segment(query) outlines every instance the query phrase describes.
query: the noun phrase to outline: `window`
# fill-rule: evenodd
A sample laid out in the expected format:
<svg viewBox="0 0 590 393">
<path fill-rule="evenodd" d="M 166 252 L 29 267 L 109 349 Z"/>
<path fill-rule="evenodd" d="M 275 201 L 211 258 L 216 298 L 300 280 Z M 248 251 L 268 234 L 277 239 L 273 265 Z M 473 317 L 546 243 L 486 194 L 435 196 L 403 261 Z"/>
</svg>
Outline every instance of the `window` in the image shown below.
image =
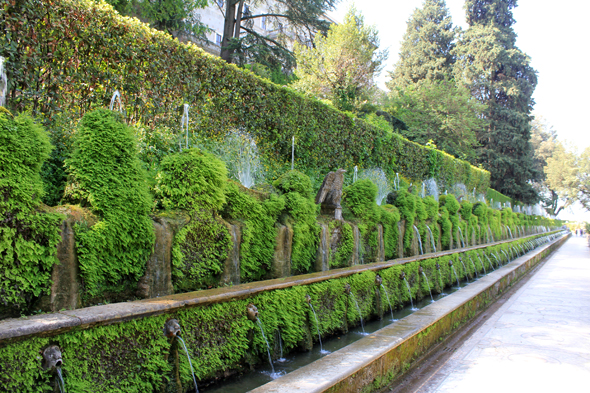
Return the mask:
<svg viewBox="0 0 590 393">
<path fill-rule="evenodd" d="M 261 18 L 261 28 L 265 30 L 267 29 L 266 24 L 266 17 L 264 16 L 262 17 Z"/>
<path fill-rule="evenodd" d="M 243 9 L 243 16 L 246 17 L 250 16 L 250 11 L 249 6 L 248 4 L 244 4 Z"/>
<path fill-rule="evenodd" d="M 221 46 L 222 41 L 222 37 L 221 35 L 216 33 L 216 44 L 219 46 Z"/>
<path fill-rule="evenodd" d="M 217 3 L 220 8 L 223 8 L 224 4 L 224 0 L 217 0 Z"/>
</svg>

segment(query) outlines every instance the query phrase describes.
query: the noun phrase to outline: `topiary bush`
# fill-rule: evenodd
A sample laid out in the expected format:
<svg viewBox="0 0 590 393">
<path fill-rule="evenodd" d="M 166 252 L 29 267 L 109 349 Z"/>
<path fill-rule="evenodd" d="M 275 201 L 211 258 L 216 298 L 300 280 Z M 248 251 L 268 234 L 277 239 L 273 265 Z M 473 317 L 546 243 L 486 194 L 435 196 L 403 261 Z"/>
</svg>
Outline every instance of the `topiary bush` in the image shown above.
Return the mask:
<svg viewBox="0 0 590 393">
<path fill-rule="evenodd" d="M 155 239 L 153 231 L 153 225 L 149 215 L 152 204 L 145 175 L 137 155 L 136 141 L 130 128 L 121 121 L 119 115 L 109 110 L 96 110 L 85 115 L 80 122 L 77 133 L 71 158 L 66 161 L 71 184 L 66 188 L 66 197 L 85 201 L 100 221 L 92 226 L 81 224 L 75 225 L 76 243 L 85 300 L 89 302 L 101 300 L 107 293 L 117 294 L 127 290 L 134 290 L 139 279 L 144 272 L 146 262 L 151 253 Z"/>
<path fill-rule="evenodd" d="M 36 124 L 30 116 L 22 114 L 14 118 L 6 109 L 0 107 L 0 269 L 0 315 L 6 310 L 10 315 L 16 310 L 27 313 L 38 297 L 50 291 L 52 266 L 58 263 L 56 256 L 56 247 L 61 239 L 59 225 L 63 219 L 61 215 L 44 213 L 39 210 L 44 191 L 40 175 L 42 164 L 49 156 L 51 149 L 48 137 L 42 127 Z"/>
<path fill-rule="evenodd" d="M 414 235 L 414 221 L 416 217 L 416 197 L 406 190 L 401 188 L 395 195 L 391 198 L 393 203 L 399 210 L 401 219 L 405 221 L 405 229 L 403 241 L 404 249 L 404 255 L 411 255 L 411 245 Z M 388 196 L 388 203 L 390 200 L 390 196 Z"/>
<path fill-rule="evenodd" d="M 285 200 L 285 210 L 290 218 L 288 221 L 292 226 L 293 230 L 293 239 L 291 259 L 291 269 L 294 274 L 309 272 L 313 265 L 318 247 L 321 228 L 316 222 L 316 218 L 319 212 L 319 205 L 316 205 L 313 199 L 311 181 L 308 176 L 296 170 L 292 170 L 285 173 L 273 182 L 273 186 L 283 193 Z"/>
<path fill-rule="evenodd" d="M 240 280 L 244 282 L 259 280 L 267 276 L 271 269 L 276 243 L 277 229 L 274 225 L 285 206 L 285 198 L 277 195 L 267 195 L 246 189 L 233 181 L 229 181 L 226 190 L 226 204 L 223 209 L 222 214 L 225 219 L 242 221 L 243 225 L 242 232 L 242 241 L 240 251 Z"/>
<path fill-rule="evenodd" d="M 156 192 L 166 209 L 180 209 L 189 213 L 190 221 L 175 237 L 172 253 L 172 280 L 176 292 L 183 292 L 214 286 L 223 270 L 223 265 L 231 246 L 231 238 L 228 230 L 217 213 L 226 202 L 227 172 L 224 163 L 211 154 L 193 147 L 165 157 L 160 164 L 161 170 L 157 177 Z"/>
</svg>

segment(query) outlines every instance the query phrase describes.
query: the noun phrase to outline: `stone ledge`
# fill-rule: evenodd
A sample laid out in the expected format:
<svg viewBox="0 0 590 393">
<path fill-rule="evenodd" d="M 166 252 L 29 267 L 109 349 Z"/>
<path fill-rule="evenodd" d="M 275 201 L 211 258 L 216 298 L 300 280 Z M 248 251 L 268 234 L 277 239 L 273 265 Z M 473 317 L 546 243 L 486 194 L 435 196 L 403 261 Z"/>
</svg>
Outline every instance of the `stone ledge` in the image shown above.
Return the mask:
<svg viewBox="0 0 590 393">
<path fill-rule="evenodd" d="M 405 366 L 410 364 L 433 345 L 472 318 L 474 314 L 484 309 L 488 303 L 517 281 L 550 252 L 563 244 L 569 236 L 564 236 L 546 245 L 507 264 L 448 296 L 411 314 L 403 319 L 297 370 L 251 391 L 257 393 L 278 393 L 355 392 L 364 391 L 371 386 L 375 388 L 381 387 L 404 371 Z"/>
<path fill-rule="evenodd" d="M 284 278 L 261 281 L 233 286 L 172 295 L 149 299 L 90 307 L 60 312 L 0 321 L 0 345 L 38 335 L 49 336 L 65 332 L 74 329 L 84 329 L 99 325 L 107 325 L 164 313 L 187 307 L 201 306 L 228 301 L 234 299 L 244 299 L 266 291 L 286 288 L 302 285 L 307 285 L 331 279 L 345 277 L 369 270 L 378 271 L 392 266 L 474 250 L 511 242 L 515 240 L 532 238 L 543 234 L 528 235 L 529 236 L 469 247 L 374 263 Z"/>
</svg>

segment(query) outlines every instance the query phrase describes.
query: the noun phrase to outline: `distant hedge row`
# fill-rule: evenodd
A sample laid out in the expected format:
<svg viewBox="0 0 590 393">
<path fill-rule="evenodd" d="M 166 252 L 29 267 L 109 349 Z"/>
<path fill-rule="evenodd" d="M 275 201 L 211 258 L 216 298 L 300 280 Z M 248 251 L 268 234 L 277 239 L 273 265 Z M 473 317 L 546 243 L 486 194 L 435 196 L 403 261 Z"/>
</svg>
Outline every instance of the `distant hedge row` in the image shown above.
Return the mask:
<svg viewBox="0 0 590 393">
<path fill-rule="evenodd" d="M 308 98 L 287 88 L 280 87 L 207 54 L 196 46 L 182 43 L 133 19 L 120 16 L 109 6 L 99 1 L 78 0 L 1 0 L 0 25 L 4 33 L 0 38 L 0 55 L 6 58 L 9 83 L 8 107 L 17 111 L 29 109 L 37 116 L 43 116 L 49 129 L 55 119 L 66 114 L 76 120 L 91 109 L 107 106 L 115 89 L 121 92 L 128 122 L 179 130 L 182 103 L 191 105 L 191 128 L 201 136 L 215 139 L 223 137 L 231 128 L 245 129 L 253 135 L 265 160 L 271 167 L 280 168 L 290 162 L 292 135 L 296 140 L 296 166 L 304 171 L 322 174 L 339 167 L 381 167 L 391 179 L 396 171 L 413 181 L 434 177 L 447 186 L 460 182 L 485 194 L 489 185 L 489 173 L 437 150 L 424 147 L 396 135 L 389 134 L 317 100 Z"/>
</svg>

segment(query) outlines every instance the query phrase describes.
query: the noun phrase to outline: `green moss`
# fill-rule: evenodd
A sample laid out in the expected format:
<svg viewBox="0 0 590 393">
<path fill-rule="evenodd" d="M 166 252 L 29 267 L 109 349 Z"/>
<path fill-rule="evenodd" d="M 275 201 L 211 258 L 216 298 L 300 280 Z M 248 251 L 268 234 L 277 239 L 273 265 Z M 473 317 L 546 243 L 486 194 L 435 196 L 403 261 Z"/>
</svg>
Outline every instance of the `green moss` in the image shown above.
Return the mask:
<svg viewBox="0 0 590 393">
<path fill-rule="evenodd" d="M 225 189 L 227 181 L 227 171 L 223 162 L 210 153 L 204 152 L 196 148 L 182 150 L 182 152 L 169 155 L 164 158 L 161 163 L 161 170 L 157 177 L 158 182 L 156 189 L 157 195 L 161 198 L 163 206 L 167 209 L 182 209 L 190 212 L 205 209 L 215 211 L 219 211 L 225 203 Z"/>
<path fill-rule="evenodd" d="M 400 214 L 400 218 L 405 221 L 405 229 L 403 241 L 405 255 L 409 255 L 411 250 L 411 245 L 414 235 L 414 231 L 413 227 L 416 216 L 417 197 L 403 189 L 398 191 L 391 198 L 392 204 L 398 208 Z"/>
<path fill-rule="evenodd" d="M 340 231 L 340 235 L 338 243 L 332 246 L 329 263 L 331 268 L 339 268 L 348 266 L 354 251 L 354 237 L 352 227 L 350 224 L 343 221 L 334 220 L 330 222 L 329 228 L 331 232 L 338 230 Z"/>
<path fill-rule="evenodd" d="M 35 123 L 29 115 L 13 116 L 4 108 L 0 113 L 0 167 L 2 173 L 0 177 L 0 240 L 0 302 L 0 314 L 4 305 L 9 313 L 20 312 L 27 312 L 38 297 L 49 292 L 52 266 L 58 263 L 56 256 L 56 247 L 61 239 L 59 225 L 63 219 L 63 215 L 44 213 L 38 210 L 43 194 L 43 185 L 39 174 L 42 164 L 48 157 L 51 150 L 51 146 L 43 128 Z"/>
<path fill-rule="evenodd" d="M 228 182 L 226 193 L 227 202 L 222 213 L 224 218 L 232 220 L 239 220 L 244 224 L 242 230 L 242 240 L 240 252 L 240 274 L 242 282 L 260 280 L 269 273 L 273 259 L 277 233 L 275 223 L 285 206 L 285 196 L 271 195 L 267 197 L 252 192 L 233 182 Z"/>
<path fill-rule="evenodd" d="M 290 224 L 293 230 L 293 239 L 291 259 L 291 270 L 295 273 L 305 273 L 310 271 L 315 259 L 318 246 L 321 229 L 316 220 L 319 210 L 319 205 L 315 204 L 312 198 L 312 193 L 311 180 L 307 175 L 295 170 L 291 170 L 278 178 L 273 184 L 278 190 L 282 192 L 285 199 L 285 212 L 290 217 L 286 221 Z"/>
<path fill-rule="evenodd" d="M 155 238 L 152 223 L 148 215 L 153 202 L 148 191 L 145 174 L 137 157 L 136 143 L 131 129 L 122 122 L 114 112 L 106 110 L 97 110 L 86 114 L 80 122 L 72 156 L 66 163 L 71 181 L 65 192 L 69 198 L 79 198 L 89 204 L 92 210 L 100 219 L 92 228 L 83 223 L 75 226 L 77 251 L 84 290 L 84 297 L 88 302 L 101 301 L 108 292 L 116 293 L 134 289 L 138 280 L 143 274 L 147 259 L 151 253 Z M 74 194 L 67 190 L 78 190 Z"/>
</svg>

